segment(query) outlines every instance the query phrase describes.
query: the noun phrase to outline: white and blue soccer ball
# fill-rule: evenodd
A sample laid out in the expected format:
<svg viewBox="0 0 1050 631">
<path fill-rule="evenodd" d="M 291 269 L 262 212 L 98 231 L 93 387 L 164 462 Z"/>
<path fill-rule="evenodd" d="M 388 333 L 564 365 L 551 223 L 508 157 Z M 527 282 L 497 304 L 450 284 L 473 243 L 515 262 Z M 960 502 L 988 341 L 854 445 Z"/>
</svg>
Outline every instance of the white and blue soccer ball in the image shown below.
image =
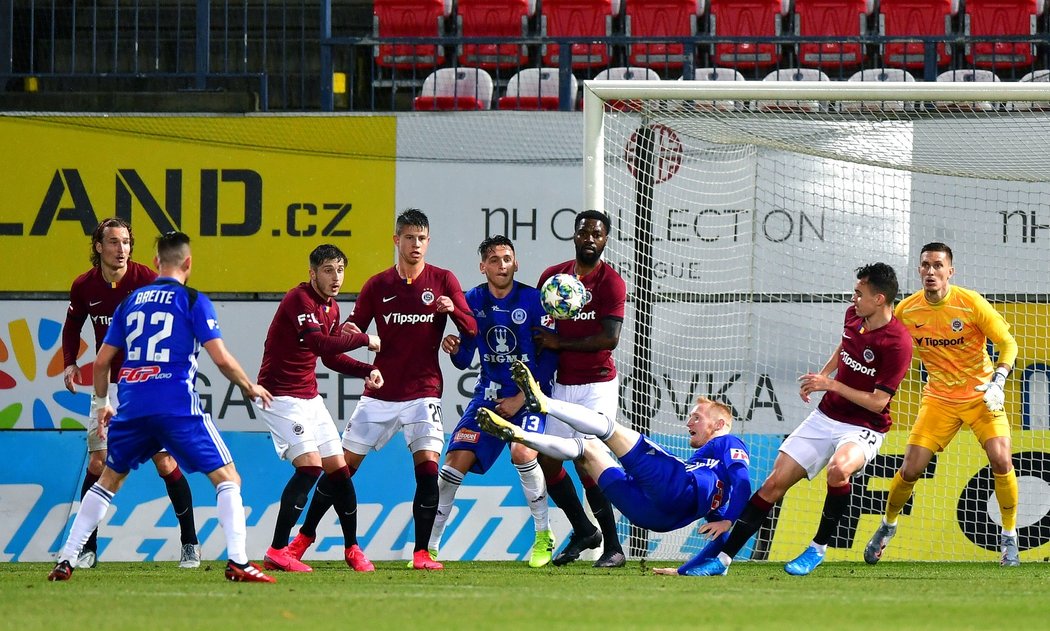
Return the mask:
<svg viewBox="0 0 1050 631">
<path fill-rule="evenodd" d="M 577 315 L 586 303 L 586 290 L 583 284 L 576 276 L 569 274 L 555 274 L 546 280 L 541 287 L 541 298 L 544 309 L 552 318 L 560 320 L 571 319 Z"/>
</svg>

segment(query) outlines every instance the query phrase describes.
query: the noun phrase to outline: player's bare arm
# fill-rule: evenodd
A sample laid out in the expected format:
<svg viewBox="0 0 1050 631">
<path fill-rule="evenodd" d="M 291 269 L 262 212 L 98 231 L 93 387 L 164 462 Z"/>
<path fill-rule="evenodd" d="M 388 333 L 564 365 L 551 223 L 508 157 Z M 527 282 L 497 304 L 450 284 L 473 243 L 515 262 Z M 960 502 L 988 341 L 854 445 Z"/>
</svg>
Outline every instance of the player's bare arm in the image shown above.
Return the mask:
<svg viewBox="0 0 1050 631">
<path fill-rule="evenodd" d="M 461 341 L 459 337 L 450 333 L 442 340 L 441 347 L 444 352 L 450 355 L 455 354 L 459 349 Z"/>
<path fill-rule="evenodd" d="M 220 372 L 230 381 L 239 387 L 246 398 L 253 400 L 258 399 L 264 408 L 268 408 L 273 399 L 271 392 L 251 381 L 237 360 L 226 348 L 221 338 L 215 338 L 205 343 L 204 347 Z"/>
<path fill-rule="evenodd" d="M 613 350 L 617 347 L 622 327 L 622 321 L 616 319 L 606 318 L 601 321 L 602 325 L 601 333 L 590 336 L 570 339 L 562 337 L 550 330 L 543 327 L 533 327 L 533 338 L 536 345 L 541 349 L 587 352 Z"/>
<path fill-rule="evenodd" d="M 718 520 L 720 521 L 706 522 L 699 527 L 698 533 L 709 541 L 716 539 L 730 530 L 734 522 L 729 520 Z"/>
<path fill-rule="evenodd" d="M 878 389 L 868 392 L 861 391 L 818 373 L 809 373 L 799 377 L 800 384 L 800 395 L 805 402 L 809 403 L 809 395 L 814 392 L 821 391 L 835 392 L 851 402 L 872 412 L 881 412 L 889 402 L 892 397 L 891 393 Z"/>
</svg>

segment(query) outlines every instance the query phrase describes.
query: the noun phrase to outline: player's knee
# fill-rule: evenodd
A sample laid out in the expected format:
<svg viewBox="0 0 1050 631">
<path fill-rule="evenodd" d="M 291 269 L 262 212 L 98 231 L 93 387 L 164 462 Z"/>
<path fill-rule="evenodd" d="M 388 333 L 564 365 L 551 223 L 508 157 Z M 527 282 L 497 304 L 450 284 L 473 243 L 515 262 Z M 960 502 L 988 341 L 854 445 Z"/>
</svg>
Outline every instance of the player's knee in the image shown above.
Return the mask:
<svg viewBox="0 0 1050 631">
<path fill-rule="evenodd" d="M 849 480 L 852 475 L 852 471 L 847 470 L 841 465 L 834 463 L 830 463 L 827 468 L 826 472 L 827 484 L 832 487 L 844 486 Z"/>
<path fill-rule="evenodd" d="M 159 452 L 152 457 L 158 473 L 162 477 L 169 475 L 177 468 L 177 464 L 173 457 L 164 452 Z"/>
<path fill-rule="evenodd" d="M 87 465 L 87 469 L 89 473 L 95 476 L 100 476 L 104 470 L 107 452 L 104 449 L 99 451 L 93 451 L 89 453 L 89 457 Z"/>
</svg>

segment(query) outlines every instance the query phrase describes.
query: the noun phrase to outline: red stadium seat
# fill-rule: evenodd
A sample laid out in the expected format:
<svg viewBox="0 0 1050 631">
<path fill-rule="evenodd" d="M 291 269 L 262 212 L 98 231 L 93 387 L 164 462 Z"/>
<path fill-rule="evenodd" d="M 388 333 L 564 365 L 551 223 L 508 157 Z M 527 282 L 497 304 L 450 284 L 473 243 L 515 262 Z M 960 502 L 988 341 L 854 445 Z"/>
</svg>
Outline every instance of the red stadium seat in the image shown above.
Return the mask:
<svg viewBox="0 0 1050 631">
<path fill-rule="evenodd" d="M 951 19 L 958 11 L 958 0 L 881 0 L 879 4 L 879 34 L 887 36 L 944 36 L 951 33 Z M 921 42 L 910 42 L 898 41 L 885 44 L 883 52 L 883 61 L 886 66 L 916 69 L 924 69 L 925 59 L 925 45 Z M 951 60 L 950 46 L 944 44 L 937 44 L 937 67 L 946 66 Z"/>
<path fill-rule="evenodd" d="M 450 17 L 452 0 L 374 0 L 374 34 L 379 38 L 400 37 L 437 37 L 443 34 L 445 18 Z M 445 63 L 444 47 L 432 45 L 394 44 L 382 44 L 375 48 L 376 65 L 399 70 L 411 70 L 436 67 Z"/>
<path fill-rule="evenodd" d="M 508 83 L 506 95 L 498 100 L 498 110 L 560 110 L 559 89 L 559 71 L 555 68 L 527 68 L 520 71 L 512 77 Z M 575 109 L 576 94 L 578 87 L 576 78 L 570 74 L 570 91 L 572 103 L 570 109 Z"/>
<path fill-rule="evenodd" d="M 709 12 L 712 35 L 724 37 L 772 37 L 781 35 L 781 20 L 790 7 L 790 0 L 711 0 Z M 715 43 L 713 65 L 740 68 L 766 68 L 778 65 L 781 58 L 780 45 L 769 43 Z"/>
<path fill-rule="evenodd" d="M 425 79 L 420 95 L 414 99 L 414 110 L 419 111 L 443 111 L 486 110 L 490 109 L 493 89 L 493 81 L 486 71 L 476 68 L 459 67 L 461 68 L 442 68 L 433 72 Z"/>
<path fill-rule="evenodd" d="M 504 37 L 517 38 L 529 35 L 528 21 L 536 12 L 536 0 L 457 0 L 458 33 L 464 37 Z M 511 44 L 491 42 L 480 44 L 464 44 L 459 53 L 459 64 L 480 67 L 488 70 L 514 68 L 528 64 L 528 47 Z"/>
<path fill-rule="evenodd" d="M 612 34 L 612 16 L 619 14 L 619 0 L 543 0 L 541 4 L 541 36 L 582 38 L 607 36 Z M 576 43 L 571 45 L 572 68 L 579 69 L 608 66 L 610 61 L 609 46 L 603 43 Z M 542 58 L 545 65 L 555 67 L 559 65 L 559 45 L 544 45 L 542 49 Z"/>
<path fill-rule="evenodd" d="M 648 36 L 678 37 L 692 37 L 698 32 L 697 19 L 705 10 L 705 0 L 627 0 L 625 12 L 626 20 L 625 35 L 640 38 Z M 686 56 L 685 47 L 682 43 L 638 43 L 630 45 L 628 61 L 630 65 L 635 66 L 668 69 L 681 69 Z"/>
<path fill-rule="evenodd" d="M 1004 35 L 1024 35 L 1035 34 L 1037 18 L 1045 11 L 1045 0 L 966 0 L 964 7 L 964 34 L 973 36 L 993 38 Z M 990 69 L 1032 67 L 1035 53 L 1034 44 L 1023 42 L 1003 42 L 987 41 L 966 46 L 965 55 L 967 63 L 975 67 Z"/>
<path fill-rule="evenodd" d="M 874 0 L 795 0 L 795 33 L 803 37 L 834 36 L 845 38 L 856 38 L 867 33 L 867 18 L 873 11 Z M 799 64 L 806 67 L 823 68 L 854 68 L 863 64 L 865 57 L 864 45 L 856 41 L 801 43 L 798 52 Z"/>
</svg>

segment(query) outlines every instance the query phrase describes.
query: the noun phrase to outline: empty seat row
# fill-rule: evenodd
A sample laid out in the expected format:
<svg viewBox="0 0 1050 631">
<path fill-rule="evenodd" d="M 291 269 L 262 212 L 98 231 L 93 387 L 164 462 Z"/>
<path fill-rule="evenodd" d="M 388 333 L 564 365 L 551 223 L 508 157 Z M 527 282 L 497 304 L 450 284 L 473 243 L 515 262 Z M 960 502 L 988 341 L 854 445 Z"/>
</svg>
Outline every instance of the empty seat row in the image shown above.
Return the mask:
<svg viewBox="0 0 1050 631">
<path fill-rule="evenodd" d="M 484 69 L 468 67 L 438 69 L 427 77 L 419 95 L 414 100 L 414 110 L 419 111 L 448 111 L 487 110 L 492 108 L 494 85 L 492 78 Z M 514 75 L 507 84 L 506 93 L 496 101 L 496 108 L 503 110 L 561 110 L 559 72 L 558 68 L 526 68 Z M 915 77 L 903 68 L 878 68 L 857 71 L 847 81 L 894 82 L 915 82 Z M 783 68 L 771 72 L 764 77 L 764 81 L 831 81 L 830 77 L 819 69 L 807 68 Z M 617 67 L 601 71 L 594 80 L 659 80 L 660 76 L 652 69 L 641 67 Z M 938 75 L 937 82 L 995 82 L 1000 80 L 993 72 L 981 69 L 949 70 Z M 745 76 L 733 68 L 712 67 L 696 69 L 695 81 L 746 81 Z M 1050 70 L 1040 70 L 1025 75 L 1020 81 L 1050 82 Z M 570 74 L 569 78 L 570 110 L 577 107 L 578 80 Z M 777 102 L 761 102 L 761 106 L 766 108 L 780 106 Z M 623 103 L 612 103 L 611 108 L 623 108 Z M 806 103 L 805 108 L 816 107 Z"/>
<path fill-rule="evenodd" d="M 960 10 L 960 0 L 812 0 L 540 0 L 456 0 L 454 8 L 451 0 L 374 0 L 375 31 L 376 37 L 438 37 L 450 31 L 467 38 L 518 38 L 529 35 L 529 22 L 539 15 L 539 36 L 546 38 L 571 38 L 579 40 L 571 45 L 573 69 L 607 67 L 610 62 L 610 46 L 585 40 L 614 35 L 614 21 L 622 18 L 624 35 L 634 38 L 689 37 L 699 34 L 722 38 L 772 38 L 788 32 L 801 37 L 835 37 L 836 41 L 803 43 L 798 46 L 798 64 L 807 67 L 855 68 L 865 64 L 866 49 L 859 39 L 868 34 L 868 23 L 874 23 L 878 35 L 889 37 L 943 37 L 953 34 L 952 21 L 962 11 L 961 34 L 981 38 L 1035 35 L 1038 18 L 1045 14 L 1045 0 L 965 0 Z M 527 46 L 495 42 L 461 45 L 455 53 L 458 64 L 491 70 L 519 67 L 528 64 Z M 965 46 L 966 63 L 977 68 L 1023 67 L 1032 65 L 1034 52 L 1031 42 L 986 42 Z M 774 43 L 715 43 L 712 62 L 717 65 L 746 69 L 768 68 L 781 65 L 781 47 Z M 445 65 L 446 52 L 441 45 L 383 44 L 376 47 L 376 63 L 383 67 L 404 70 Z M 683 43 L 638 43 L 628 46 L 627 57 L 629 65 L 668 69 L 681 68 L 688 54 Z M 883 63 L 894 67 L 918 69 L 924 66 L 925 46 L 923 42 L 890 41 L 883 45 Z M 558 66 L 560 45 L 543 45 L 540 54 L 544 66 Z M 948 43 L 937 44 L 937 66 L 948 65 L 952 52 Z"/>
</svg>

